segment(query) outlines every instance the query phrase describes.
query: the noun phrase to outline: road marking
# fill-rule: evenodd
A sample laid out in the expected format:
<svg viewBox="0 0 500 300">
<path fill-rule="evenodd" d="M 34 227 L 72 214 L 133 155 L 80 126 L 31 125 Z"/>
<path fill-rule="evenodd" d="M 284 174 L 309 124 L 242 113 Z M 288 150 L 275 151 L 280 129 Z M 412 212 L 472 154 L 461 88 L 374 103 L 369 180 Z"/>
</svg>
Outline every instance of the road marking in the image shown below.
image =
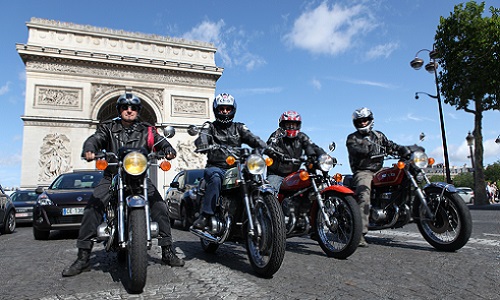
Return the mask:
<svg viewBox="0 0 500 300">
<path fill-rule="evenodd" d="M 367 236 L 373 235 L 377 237 L 381 237 L 389 235 L 390 236 L 409 238 L 413 239 L 418 238 L 424 239 L 420 233 L 410 232 L 391 230 L 384 230 L 382 231 L 377 231 L 369 232 Z M 500 247 L 500 240 L 470 238 L 467 244 L 476 244 L 486 246 L 495 246 Z M 500 236 L 495 234 L 485 234 L 483 235 Z"/>
</svg>

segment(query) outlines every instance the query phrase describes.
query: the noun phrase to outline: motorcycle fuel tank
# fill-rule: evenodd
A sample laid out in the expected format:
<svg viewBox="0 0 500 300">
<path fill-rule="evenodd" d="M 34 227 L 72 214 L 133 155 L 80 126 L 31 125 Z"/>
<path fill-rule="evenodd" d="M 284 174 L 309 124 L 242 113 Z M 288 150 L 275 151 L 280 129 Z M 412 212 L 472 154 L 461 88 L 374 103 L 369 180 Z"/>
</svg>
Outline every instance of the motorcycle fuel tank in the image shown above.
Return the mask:
<svg viewBox="0 0 500 300">
<path fill-rule="evenodd" d="M 287 191 L 299 190 L 300 189 L 309 187 L 311 185 L 310 180 L 310 179 L 304 181 L 300 179 L 300 171 L 297 171 L 285 177 L 280 187 L 280 190 Z"/>
<path fill-rule="evenodd" d="M 377 187 L 383 186 L 394 185 L 398 185 L 402 182 L 404 175 L 404 170 L 396 168 L 392 167 L 394 168 L 385 168 L 375 173 L 374 177 L 373 178 L 373 185 Z"/>
</svg>

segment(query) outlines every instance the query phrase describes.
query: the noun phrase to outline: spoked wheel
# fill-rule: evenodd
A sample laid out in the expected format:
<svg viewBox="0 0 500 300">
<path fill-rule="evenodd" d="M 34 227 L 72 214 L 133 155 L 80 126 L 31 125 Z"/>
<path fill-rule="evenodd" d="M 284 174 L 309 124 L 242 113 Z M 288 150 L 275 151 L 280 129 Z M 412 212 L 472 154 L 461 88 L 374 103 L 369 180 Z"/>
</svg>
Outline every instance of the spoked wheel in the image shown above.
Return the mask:
<svg viewBox="0 0 500 300">
<path fill-rule="evenodd" d="M 247 251 L 252 267 L 258 275 L 265 278 L 269 278 L 279 270 L 283 261 L 286 247 L 286 236 L 283 212 L 282 211 L 275 196 L 271 194 L 267 194 L 260 198 L 256 198 L 252 217 L 254 228 L 253 234 L 249 234 L 248 223 L 245 231 Z"/>
<path fill-rule="evenodd" d="M 131 209 L 128 218 L 128 245 L 126 253 L 127 253 L 127 263 L 129 286 L 129 291 L 133 293 L 141 293 L 145 285 L 147 276 L 147 266 L 148 262 L 147 249 L 146 218 L 144 209 Z"/>
<path fill-rule="evenodd" d="M 349 196 L 332 192 L 328 192 L 323 195 L 323 201 L 325 211 L 331 224 L 330 228 L 325 221 L 323 213 L 318 209 L 316 221 L 316 226 L 315 226 L 319 244 L 328 257 L 332 257 L 340 259 L 345 259 L 355 252 L 359 244 L 362 233 L 362 222 L 359 207 L 354 198 Z"/>
<path fill-rule="evenodd" d="M 420 210 L 420 218 L 417 223 L 418 229 L 428 243 L 438 250 L 452 252 L 462 248 L 468 241 L 470 237 L 472 229 L 472 224 L 470 212 L 460 196 L 455 193 L 445 192 L 441 197 L 442 191 L 440 188 L 430 188 L 426 190 L 428 205 L 430 209 L 436 216 L 431 220 L 425 213 L 422 206 Z"/>
</svg>

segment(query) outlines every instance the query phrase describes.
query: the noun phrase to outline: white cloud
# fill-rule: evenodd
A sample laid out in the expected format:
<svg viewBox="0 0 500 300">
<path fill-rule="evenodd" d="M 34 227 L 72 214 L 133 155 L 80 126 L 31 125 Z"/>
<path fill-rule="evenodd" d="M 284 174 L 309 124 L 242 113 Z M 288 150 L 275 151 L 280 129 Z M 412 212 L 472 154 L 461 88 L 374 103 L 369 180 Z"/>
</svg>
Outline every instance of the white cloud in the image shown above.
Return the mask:
<svg viewBox="0 0 500 300">
<path fill-rule="evenodd" d="M 293 28 L 284 38 L 286 42 L 292 46 L 306 50 L 316 54 L 336 55 L 344 52 L 351 48 L 356 39 L 373 30 L 378 26 L 370 14 L 369 9 L 361 4 L 350 7 L 344 7 L 337 4 L 330 8 L 326 2 L 322 2 L 317 8 L 305 12 L 295 20 Z"/>
<path fill-rule="evenodd" d="M 9 80 L 6 84 L 0 87 L 0 96 L 5 94 L 9 92 L 11 83 Z"/>
<path fill-rule="evenodd" d="M 393 89 L 396 87 L 392 85 L 380 82 L 365 80 L 356 79 L 344 78 L 329 78 L 333 80 L 359 85 L 365 85 L 379 87 L 389 89 Z"/>
<path fill-rule="evenodd" d="M 366 59 L 371 60 L 381 57 L 383 57 L 388 58 L 392 52 L 399 48 L 399 44 L 397 43 L 386 43 L 388 44 L 378 45 L 372 48 L 368 51 L 366 55 Z"/>
<path fill-rule="evenodd" d="M 321 90 L 322 86 L 321 82 L 320 81 L 316 79 L 312 79 L 311 82 L 312 86 L 317 90 Z"/>
<path fill-rule="evenodd" d="M 222 60 L 223 67 L 242 66 L 249 70 L 253 70 L 266 63 L 265 59 L 253 53 L 252 54 L 248 48 L 251 38 L 242 30 L 237 30 L 233 27 L 227 28 L 224 20 L 220 20 L 217 22 L 205 21 L 181 36 L 186 39 L 203 41 L 213 43 L 217 48 L 217 54 Z"/>
</svg>

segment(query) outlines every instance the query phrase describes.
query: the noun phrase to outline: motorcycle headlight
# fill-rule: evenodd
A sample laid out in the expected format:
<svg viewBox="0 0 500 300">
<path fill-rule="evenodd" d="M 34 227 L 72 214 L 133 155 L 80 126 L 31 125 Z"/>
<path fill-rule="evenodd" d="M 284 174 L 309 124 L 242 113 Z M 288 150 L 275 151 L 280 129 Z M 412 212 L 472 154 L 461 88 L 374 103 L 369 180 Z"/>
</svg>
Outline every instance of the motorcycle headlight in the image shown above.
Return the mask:
<svg viewBox="0 0 500 300">
<path fill-rule="evenodd" d="M 412 153 L 411 159 L 413 164 L 417 167 L 421 169 L 426 168 L 428 165 L 428 156 L 422 151 L 416 151 Z"/>
<path fill-rule="evenodd" d="M 325 172 L 326 172 L 330 171 L 333 167 L 334 166 L 333 159 L 332 157 L 326 154 L 323 154 L 319 156 L 318 161 L 318 165 L 321 170 Z"/>
<path fill-rule="evenodd" d="M 128 174 L 133 175 L 139 175 L 145 172 L 147 168 L 147 160 L 146 156 L 139 152 L 134 151 L 129 153 L 124 157 L 123 163 L 124 169 Z"/>
<path fill-rule="evenodd" d="M 259 174 L 263 174 L 265 170 L 266 166 L 265 160 L 260 155 L 252 154 L 247 158 L 246 164 L 247 168 L 251 174 L 257 175 Z"/>
</svg>

